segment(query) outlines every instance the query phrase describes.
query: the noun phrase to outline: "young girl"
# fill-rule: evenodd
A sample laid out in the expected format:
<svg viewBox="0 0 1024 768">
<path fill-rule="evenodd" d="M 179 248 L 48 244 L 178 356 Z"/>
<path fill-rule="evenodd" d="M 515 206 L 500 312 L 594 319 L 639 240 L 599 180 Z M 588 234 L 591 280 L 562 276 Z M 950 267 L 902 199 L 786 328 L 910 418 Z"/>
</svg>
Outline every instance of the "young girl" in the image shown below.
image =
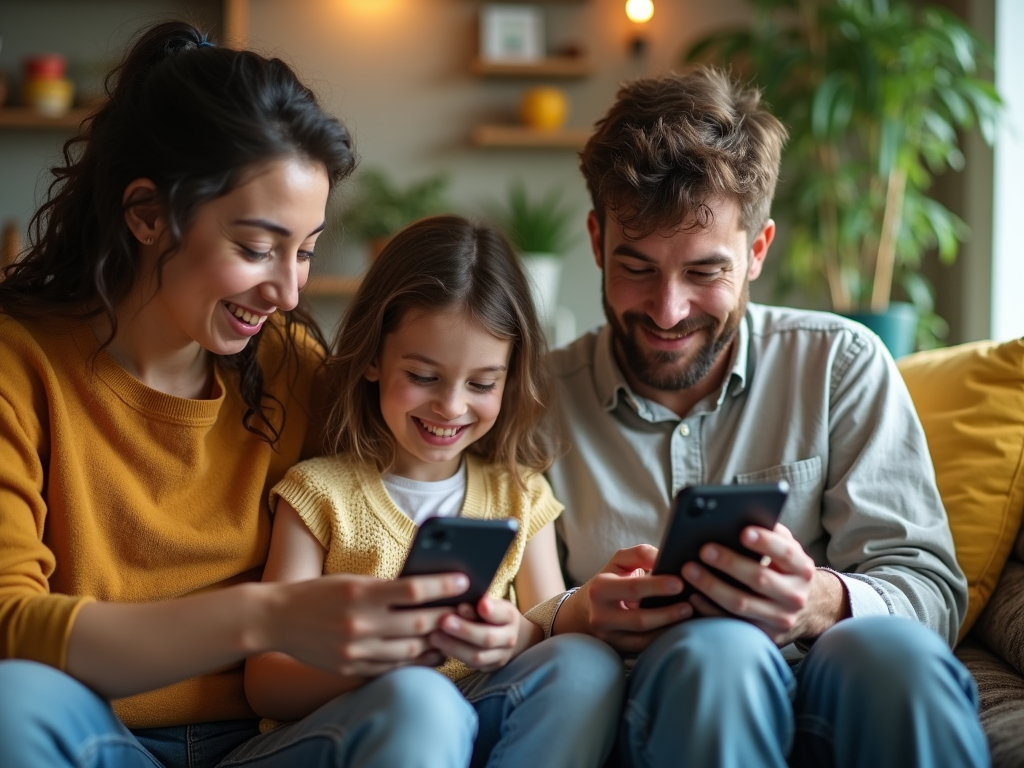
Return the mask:
<svg viewBox="0 0 1024 768">
<path fill-rule="evenodd" d="M 520 530 L 489 591 L 475 606 L 431 609 L 428 623 L 401 625 L 405 611 L 388 611 L 358 627 L 377 666 L 336 676 L 315 671 L 281 654 L 268 654 L 248 661 L 245 686 L 254 710 L 274 719 L 295 719 L 380 674 L 409 664 L 389 657 L 386 647 L 421 637 L 427 641 L 415 663 L 435 666 L 460 689 L 480 717 L 472 764 L 523 766 L 599 766 L 607 756 L 616 728 L 623 681 L 619 657 L 591 638 L 572 635 L 542 642 L 544 631 L 521 613 L 562 590 L 552 522 L 562 510 L 541 473 L 552 460 L 539 431 L 548 391 L 542 360 L 543 340 L 522 268 L 506 241 L 493 230 L 451 215 L 423 220 L 398 233 L 375 262 L 350 307 L 330 365 L 333 407 L 327 426 L 330 455 L 298 464 L 270 493 L 276 514 L 265 580 L 301 580 L 339 571 L 375 579 L 396 579 L 419 524 L 430 517 L 517 518 Z M 425 597 L 410 588 L 401 603 L 415 604 Z"/>
</svg>

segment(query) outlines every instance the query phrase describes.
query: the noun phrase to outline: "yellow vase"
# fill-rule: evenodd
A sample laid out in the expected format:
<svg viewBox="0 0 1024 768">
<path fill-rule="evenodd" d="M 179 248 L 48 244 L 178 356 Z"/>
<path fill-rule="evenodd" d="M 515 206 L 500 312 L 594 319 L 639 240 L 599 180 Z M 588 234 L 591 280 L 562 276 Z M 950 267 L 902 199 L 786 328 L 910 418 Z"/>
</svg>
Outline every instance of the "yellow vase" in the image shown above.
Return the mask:
<svg viewBox="0 0 1024 768">
<path fill-rule="evenodd" d="M 562 90 L 552 87 L 536 87 L 528 90 L 523 96 L 520 106 L 520 117 L 524 124 L 532 128 L 543 130 L 557 130 L 563 126 L 568 116 L 568 100 L 566 95 Z"/>
</svg>

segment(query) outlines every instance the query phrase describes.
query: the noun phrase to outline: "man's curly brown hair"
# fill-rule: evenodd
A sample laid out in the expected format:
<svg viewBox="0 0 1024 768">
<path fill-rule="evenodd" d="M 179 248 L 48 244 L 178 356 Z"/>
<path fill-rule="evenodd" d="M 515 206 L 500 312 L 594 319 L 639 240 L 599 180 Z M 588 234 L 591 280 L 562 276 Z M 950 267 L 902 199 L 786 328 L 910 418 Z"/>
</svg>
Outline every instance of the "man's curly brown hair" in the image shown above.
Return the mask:
<svg viewBox="0 0 1024 768">
<path fill-rule="evenodd" d="M 770 207 L 778 179 L 781 151 L 788 134 L 783 124 L 762 106 L 758 90 L 737 85 L 725 72 L 709 67 L 699 67 L 684 75 L 671 74 L 634 80 L 621 86 L 615 102 L 581 152 L 580 163 L 602 232 L 609 211 L 620 224 L 628 237 L 639 239 L 656 232 L 700 229 L 709 226 L 713 215 L 708 203 L 718 198 L 735 199 L 740 206 L 740 226 L 752 239 L 769 218 Z"/>
</svg>

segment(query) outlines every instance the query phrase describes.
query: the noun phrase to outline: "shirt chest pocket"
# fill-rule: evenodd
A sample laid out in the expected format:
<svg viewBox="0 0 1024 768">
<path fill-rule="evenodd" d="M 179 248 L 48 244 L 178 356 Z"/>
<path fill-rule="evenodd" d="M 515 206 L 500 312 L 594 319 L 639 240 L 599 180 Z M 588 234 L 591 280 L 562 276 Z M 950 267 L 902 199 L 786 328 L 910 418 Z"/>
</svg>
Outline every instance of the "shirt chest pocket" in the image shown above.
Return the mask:
<svg viewBox="0 0 1024 768">
<path fill-rule="evenodd" d="M 786 504 L 783 510 L 783 520 L 788 527 L 793 528 L 793 521 L 817 520 L 820 516 L 821 497 L 823 485 L 822 462 L 818 455 L 810 458 L 778 465 L 761 470 L 736 475 L 735 484 L 750 484 L 788 482 L 790 489 Z"/>
</svg>

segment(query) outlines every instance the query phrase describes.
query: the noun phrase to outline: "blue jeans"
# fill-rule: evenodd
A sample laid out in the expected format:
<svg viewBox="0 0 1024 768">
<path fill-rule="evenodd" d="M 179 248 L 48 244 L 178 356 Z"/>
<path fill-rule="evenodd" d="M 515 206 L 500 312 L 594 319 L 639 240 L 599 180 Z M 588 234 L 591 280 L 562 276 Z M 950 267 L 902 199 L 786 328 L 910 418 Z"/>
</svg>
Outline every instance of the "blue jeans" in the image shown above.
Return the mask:
<svg viewBox="0 0 1024 768">
<path fill-rule="evenodd" d="M 0 661 L 0 766 L 7 768 L 211 768 L 215 766 L 278 767 L 305 766 L 420 766 L 424 768 L 464 767 L 470 761 L 477 723 L 476 713 L 450 681 L 431 668 L 413 667 L 396 670 L 328 703 L 304 719 L 258 736 L 258 720 L 236 721 L 130 731 L 118 719 L 107 702 L 74 679 L 50 667 L 29 661 Z"/>
<path fill-rule="evenodd" d="M 986 741 L 978 719 L 976 684 L 937 634 L 913 621 L 892 617 L 868 617 L 841 622 L 821 636 L 794 671 L 763 632 L 740 620 L 719 618 L 688 621 L 670 629 L 640 655 L 632 673 L 617 748 L 617 760 L 630 768 L 694 767 L 746 768 L 800 766 L 848 768 L 972 767 L 990 765 Z"/>
<path fill-rule="evenodd" d="M 548 639 L 522 653 L 503 668 L 491 673 L 474 673 L 457 684 L 479 716 L 479 732 L 473 754 L 472 766 L 528 768 L 597 768 L 603 764 L 613 745 L 626 684 L 622 663 L 618 654 L 604 643 L 586 635 L 568 634 Z"/>
<path fill-rule="evenodd" d="M 474 673 L 459 683 L 462 692 L 435 670 L 419 667 L 398 669 L 330 702 L 302 720 L 259 735 L 256 719 L 129 731 L 118 719 L 106 701 L 72 678 L 49 667 L 26 661 L 0 661 L 0 765 L 4 768 L 115 767 L 122 768 L 242 768 L 373 766 L 440 768 L 446 766 L 573 766 L 598 768 L 611 750 L 626 683 L 618 655 L 605 644 L 584 635 L 555 637 L 529 649 L 496 673 Z"/>
</svg>

